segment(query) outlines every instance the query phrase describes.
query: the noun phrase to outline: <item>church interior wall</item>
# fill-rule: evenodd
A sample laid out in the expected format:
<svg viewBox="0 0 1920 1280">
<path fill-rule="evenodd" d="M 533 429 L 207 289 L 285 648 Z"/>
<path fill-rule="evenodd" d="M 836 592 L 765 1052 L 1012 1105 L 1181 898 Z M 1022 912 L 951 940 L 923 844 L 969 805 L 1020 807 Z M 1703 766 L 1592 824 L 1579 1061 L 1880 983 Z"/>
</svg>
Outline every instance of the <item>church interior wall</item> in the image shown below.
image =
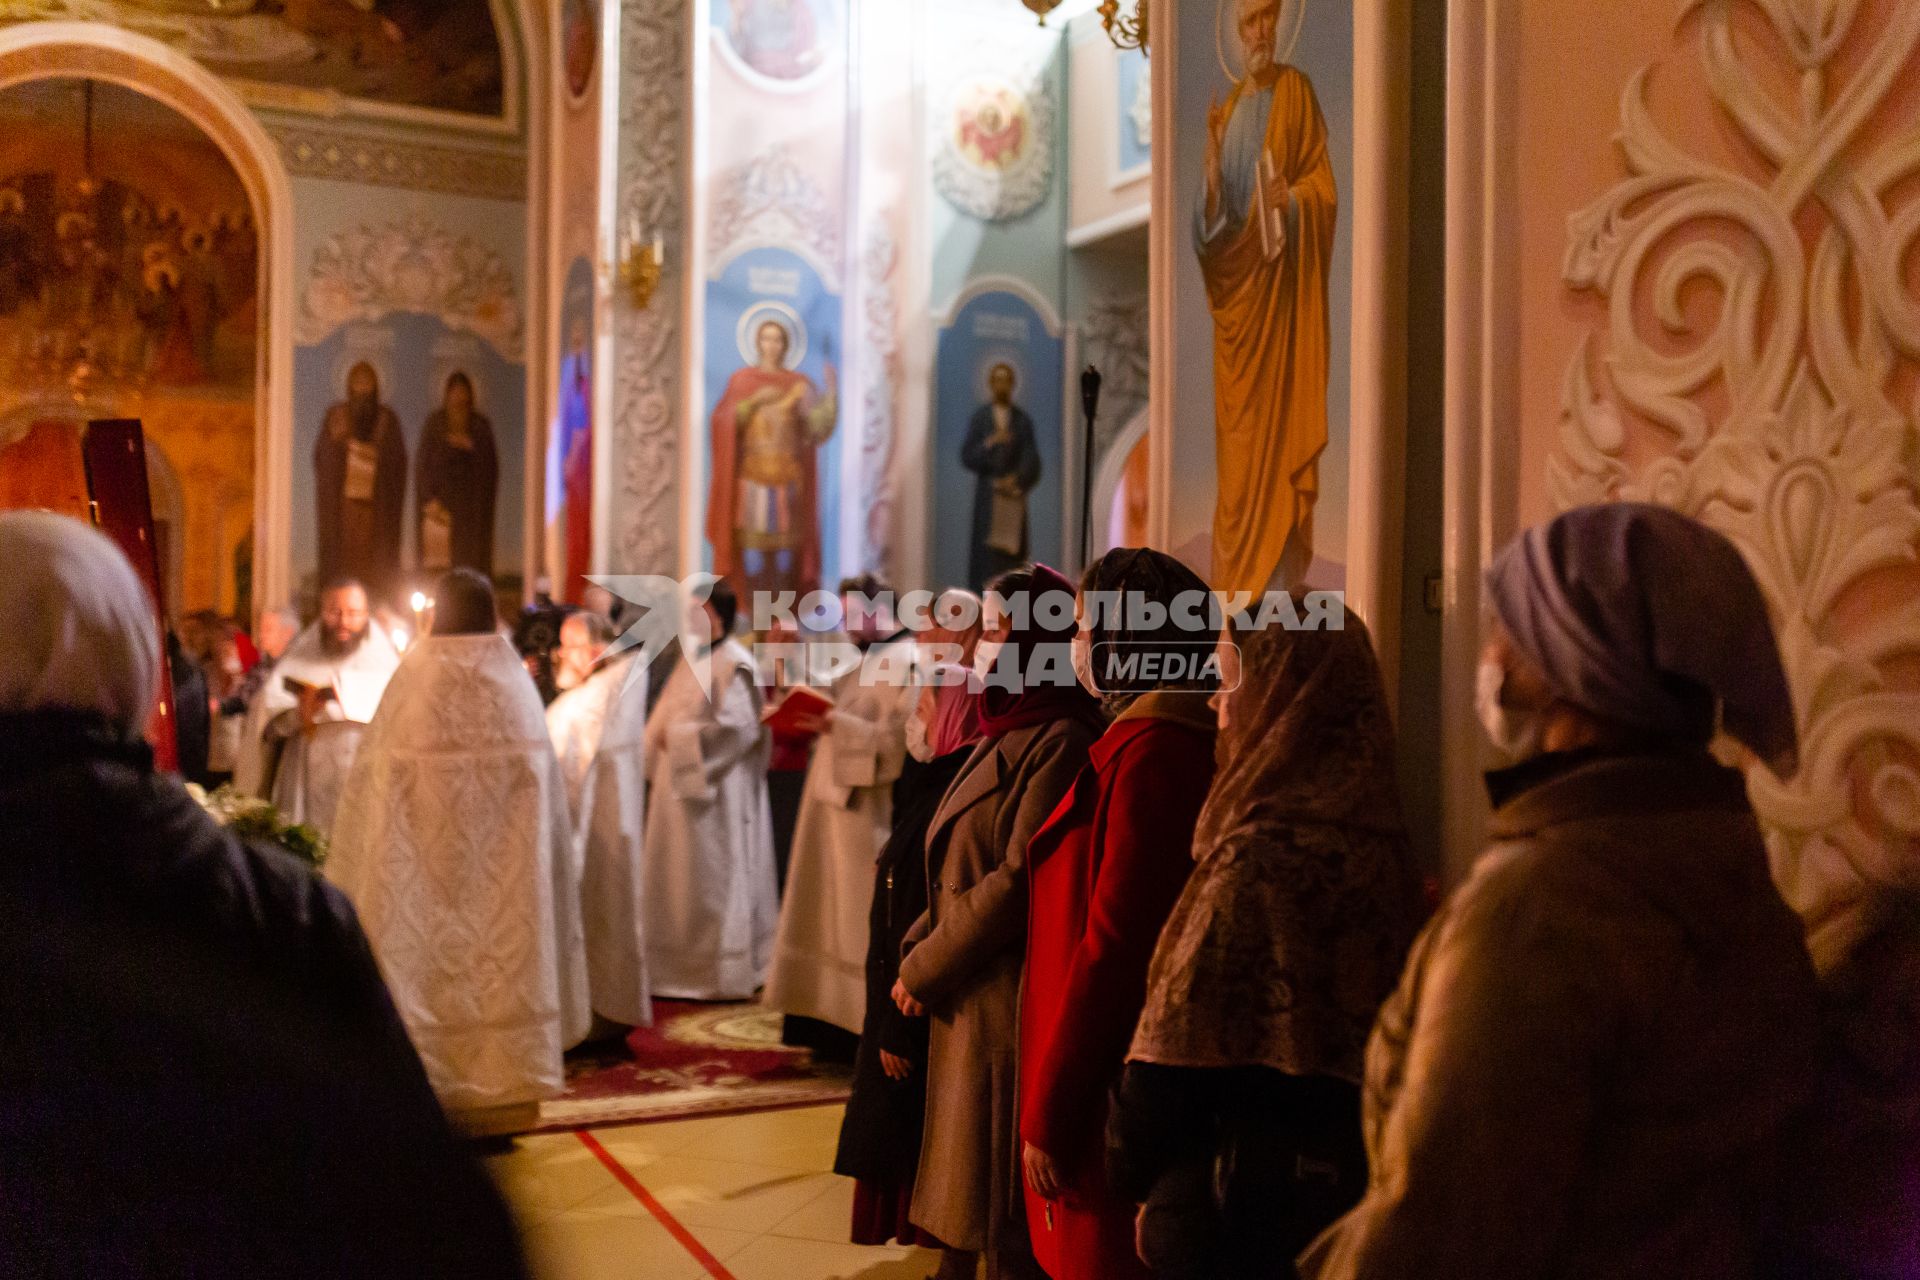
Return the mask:
<svg viewBox="0 0 1920 1280">
<path fill-rule="evenodd" d="M 1485 60 L 1480 93 L 1461 80 L 1450 105 L 1450 161 L 1493 174 L 1478 205 L 1456 188 L 1448 216 L 1487 231 L 1485 316 L 1448 334 L 1459 367 L 1505 342 L 1512 357 L 1490 360 L 1484 386 L 1465 385 L 1450 412 L 1448 449 L 1469 482 L 1456 504 L 1480 513 L 1452 549 L 1447 690 L 1455 714 L 1467 698 L 1478 603 L 1458 586 L 1512 530 L 1577 503 L 1626 498 L 1671 504 L 1720 530 L 1739 546 L 1769 599 L 1797 709 L 1801 770 L 1787 783 L 1750 767 L 1750 793 L 1766 830 L 1777 884 L 1807 921 L 1817 963 L 1844 950 L 1868 886 L 1910 882 L 1920 845 L 1920 464 L 1911 445 L 1920 364 L 1913 243 L 1920 156 L 1920 9 L 1891 0 L 1835 8 L 1769 4 L 1672 9 L 1653 0 L 1611 9 L 1601 29 L 1580 5 L 1471 6 L 1468 49 Z M 1474 812 L 1472 749 L 1445 752 L 1449 803 L 1455 815 Z M 1473 132 L 1489 117 L 1520 143 L 1509 155 L 1487 157 Z"/>
<path fill-rule="evenodd" d="M 554 88 L 551 200 L 554 208 L 547 270 L 555 285 L 551 315 L 546 318 L 546 358 L 554 375 L 554 389 L 546 399 L 541 570 L 550 581 L 555 599 L 578 599 L 582 576 L 591 570 L 595 505 L 594 448 L 601 398 L 597 335 L 605 331 L 603 309 L 612 303 L 609 290 L 601 289 L 601 263 L 611 263 L 618 244 L 610 231 L 611 209 L 601 179 L 604 21 L 599 0 L 571 0 L 561 7 L 558 35 L 552 46 L 550 81 Z"/>
<path fill-rule="evenodd" d="M 344 398 L 347 372 L 359 361 L 371 363 L 380 377 L 382 400 L 396 412 L 406 436 L 412 486 L 425 419 L 440 406 L 447 376 L 465 371 L 475 384 L 475 408 L 493 422 L 499 470 L 495 515 L 495 577 L 517 594 L 525 545 L 519 516 L 525 476 L 525 404 L 529 323 L 525 314 L 525 203 L 298 178 L 296 260 L 302 264 L 295 392 L 293 564 L 302 595 L 313 585 L 317 552 L 313 485 L 299 482 L 308 472 L 327 409 Z M 409 492 L 402 563 L 420 563 L 416 517 Z"/>
<path fill-rule="evenodd" d="M 1149 213 L 1151 186 L 1151 80 L 1145 52 L 1118 49 L 1102 28 L 1097 13 L 1084 13 L 1071 20 L 1065 33 L 1068 89 L 1066 114 L 1070 127 L 1064 130 L 1068 169 L 1068 239 L 1076 247 L 1089 240 L 1144 226 Z"/>
<path fill-rule="evenodd" d="M 1287 60 L 1307 74 L 1324 117 L 1338 203 L 1334 247 L 1327 271 L 1329 355 L 1327 385 L 1328 442 L 1319 464 L 1309 581 L 1324 587 L 1346 586 L 1351 326 L 1353 239 L 1355 49 L 1353 16 L 1348 5 L 1303 4 L 1297 40 Z M 1178 29 L 1172 110 L 1175 136 L 1192 144 L 1176 148 L 1167 174 L 1173 281 L 1169 401 L 1172 406 L 1210 406 L 1214 398 L 1213 324 L 1194 243 L 1211 109 L 1225 102 L 1241 64 L 1237 37 L 1231 27 L 1235 4 L 1184 3 L 1172 10 Z M 1177 407 L 1170 425 L 1177 442 L 1169 449 L 1168 546 L 1202 573 L 1212 573 L 1212 520 L 1217 498 L 1215 439 L 1211 414 Z"/>
<path fill-rule="evenodd" d="M 161 460 L 182 480 L 189 551 L 170 593 L 181 607 L 247 612 L 250 562 L 296 590 L 313 588 L 312 442 L 342 372 L 332 366 L 343 352 L 365 350 L 390 370 L 412 446 L 429 406 L 423 385 L 468 362 L 496 431 L 501 474 L 496 513 L 495 569 L 508 589 L 518 589 L 523 558 L 534 550 L 522 532 L 528 356 L 545 326 L 526 324 L 529 145 L 525 31 L 506 0 L 494 0 L 487 22 L 445 5 L 414 5 L 398 17 L 304 8 L 239 16 L 114 2 L 81 6 L 50 0 L 9 10 L 2 22 L 22 31 L 55 31 L 36 20 L 82 18 L 136 58 L 144 47 L 186 53 L 215 74 L 270 135 L 293 194 L 284 212 L 293 234 L 294 322 L 271 336 L 272 362 L 292 361 L 293 422 L 263 422 L 250 380 L 220 373 L 134 405 Z M 102 163 L 119 147 L 140 155 L 148 185 L 175 182 L 186 143 L 155 128 L 135 128 L 122 138 L 101 120 Z M 222 371 L 237 367 L 241 322 L 264 312 L 265 299 L 242 299 L 207 352 Z M 287 457 L 291 475 L 265 472 L 274 502 L 258 508 L 248 474 L 258 440 L 275 440 L 272 457 Z M 186 195 L 160 203 L 189 209 L 236 185 L 229 179 L 188 182 Z M 158 93 L 171 75 L 156 55 L 152 77 Z M 291 510 L 279 510 L 281 485 L 291 494 Z"/>
<path fill-rule="evenodd" d="M 1076 564 L 1077 513 L 1071 504 L 1079 489 L 1080 442 L 1076 392 L 1070 392 L 1076 340 L 1065 319 L 1067 280 L 1067 68 L 1061 28 L 1036 26 L 1023 11 L 978 5 L 928 9 L 925 29 L 929 224 L 932 250 L 933 374 L 929 454 L 933 494 L 928 513 L 933 581 L 979 588 L 971 573 L 977 479 L 959 460 L 970 422 L 988 401 L 988 374 L 997 363 L 1016 369 L 1015 405 L 1032 420 L 1040 462 L 1039 480 L 1026 495 L 1027 555 L 1051 563 Z"/>
<path fill-rule="evenodd" d="M 849 160 L 853 26 L 843 0 L 806 0 L 795 6 L 768 6 L 756 0 L 722 0 L 708 9 L 708 26 L 695 36 L 702 122 L 695 178 L 701 224 L 697 342 L 688 409 L 687 458 L 688 542 L 699 550 L 693 567 L 727 572 L 738 584 L 798 591 L 841 575 L 859 568 L 865 548 L 846 546 L 838 514 L 858 469 L 857 439 L 846 429 L 850 239 L 854 172 Z M 756 392 L 774 390 L 797 399 L 810 443 L 772 446 L 771 437 L 796 428 L 797 419 L 765 413 L 736 416 Z M 782 368 L 763 376 L 755 371 L 762 335 L 776 328 L 783 344 Z M 709 525 L 722 531 L 723 546 L 708 536 Z"/>
<path fill-rule="evenodd" d="M 18 84 L 0 94 L 0 256 L 0 385 L 0 450 L 40 420 L 69 418 L 80 409 L 93 416 L 136 416 L 144 419 L 156 463 L 183 481 L 179 506 L 159 518 L 171 605 L 177 610 L 242 608 L 247 593 L 253 508 L 256 348 L 263 309 L 258 295 L 258 245 L 248 195 L 231 163 L 199 128 L 158 101 L 113 84 L 95 84 L 90 103 L 83 79 L 64 77 Z"/>
</svg>

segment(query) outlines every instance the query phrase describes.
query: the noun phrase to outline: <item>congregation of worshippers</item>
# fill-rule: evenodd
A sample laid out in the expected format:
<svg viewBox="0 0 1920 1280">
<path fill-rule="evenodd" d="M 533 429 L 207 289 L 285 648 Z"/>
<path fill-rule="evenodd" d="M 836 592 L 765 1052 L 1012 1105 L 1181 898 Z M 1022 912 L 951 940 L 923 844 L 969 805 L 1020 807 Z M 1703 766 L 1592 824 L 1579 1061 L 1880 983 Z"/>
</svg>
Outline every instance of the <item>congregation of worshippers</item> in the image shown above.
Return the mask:
<svg viewBox="0 0 1920 1280">
<path fill-rule="evenodd" d="M 1920 1280 L 1920 0 L 0 0 L 0 1280 Z"/>
<path fill-rule="evenodd" d="M 1831 1242 L 1902 1258 L 1913 1245 L 1847 1195 L 1901 1162 L 1870 1125 L 1869 1086 L 1836 1077 L 1800 923 L 1777 892 L 1735 759 L 1784 775 L 1800 744 L 1762 593 L 1727 539 L 1664 507 L 1582 507 L 1520 535 L 1491 566 L 1477 709 L 1501 767 L 1485 856 L 1444 902 L 1408 852 L 1387 696 L 1364 621 L 1275 591 L 1229 614 L 1181 606 L 1219 598 L 1179 559 L 1147 547 L 1110 550 L 1074 581 L 1039 563 L 922 599 L 909 624 L 876 578 L 844 582 L 833 630 L 751 633 L 732 586 L 711 576 L 666 607 L 670 644 L 627 644 L 629 601 L 500 617 L 488 580 L 465 568 L 442 575 L 413 637 L 353 579 L 328 583 L 310 620 L 268 611 L 251 638 L 229 623 L 162 644 L 148 590 L 107 536 L 53 513 L 0 513 L 7 651 L 0 665 L 0 865 L 7 1022 L 5 1250 L 28 1263 L 91 1247 L 99 1258 L 208 1259 L 219 1276 L 263 1248 L 321 1248 L 325 1274 L 518 1274 L 512 1229 L 462 1144 L 520 1128 L 563 1087 L 567 1051 L 648 1024 L 653 1000 L 756 1001 L 783 1015 L 786 1039 L 853 1064 L 835 1171 L 856 1181 L 848 1240 L 938 1249 L 940 1276 L 1268 1276 L 1368 1276 L 1841 1276 L 1821 1260 Z M 217 828 L 142 739 L 166 657 L 188 773 L 211 785 L 216 762 L 329 837 L 323 873 Z M 131 1037 L 161 1049 L 165 1079 L 98 1079 L 107 1040 Z M 141 1112 L 140 1155 L 94 1151 L 124 1104 Z M 792 655 L 797 634 L 847 654 L 826 682 Z M 194 1206 L 236 1168 L 261 1208 Z M 90 1221 L 68 1196 L 81 1182 L 113 1190 L 112 1226 Z M 1908 924 L 1888 923 L 1881 955 L 1898 957 Z"/>
</svg>

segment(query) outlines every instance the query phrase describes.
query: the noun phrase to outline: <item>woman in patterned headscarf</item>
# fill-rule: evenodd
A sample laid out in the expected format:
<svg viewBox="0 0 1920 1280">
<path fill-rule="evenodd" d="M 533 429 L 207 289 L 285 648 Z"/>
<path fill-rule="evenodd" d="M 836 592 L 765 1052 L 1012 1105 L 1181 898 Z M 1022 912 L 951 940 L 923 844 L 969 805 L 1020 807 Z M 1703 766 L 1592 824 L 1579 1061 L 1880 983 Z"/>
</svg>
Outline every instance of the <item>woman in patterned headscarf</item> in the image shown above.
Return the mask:
<svg viewBox="0 0 1920 1280">
<path fill-rule="evenodd" d="M 1337 627 L 1237 629 L 1223 643 L 1227 688 L 1219 694 L 1218 770 L 1194 839 L 1195 869 L 1154 953 L 1145 1007 L 1129 1055 L 1113 1129 L 1112 1174 L 1118 1188 L 1146 1206 L 1140 1221 L 1141 1256 L 1159 1275 L 1203 1277 L 1265 1276 L 1359 1198 L 1364 1182 L 1358 1090 L 1364 1042 L 1380 1003 L 1393 987 L 1422 913 L 1421 894 L 1400 815 L 1390 715 L 1368 632 L 1356 617 L 1345 615 Z"/>
</svg>

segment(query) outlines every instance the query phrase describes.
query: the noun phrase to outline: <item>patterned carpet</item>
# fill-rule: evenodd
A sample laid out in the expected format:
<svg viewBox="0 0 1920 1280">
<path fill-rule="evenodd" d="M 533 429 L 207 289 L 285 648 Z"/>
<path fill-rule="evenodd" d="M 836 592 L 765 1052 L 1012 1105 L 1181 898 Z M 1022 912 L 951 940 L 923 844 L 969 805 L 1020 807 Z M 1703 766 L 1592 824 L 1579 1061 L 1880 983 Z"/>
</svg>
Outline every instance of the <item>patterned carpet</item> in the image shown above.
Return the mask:
<svg viewBox="0 0 1920 1280">
<path fill-rule="evenodd" d="M 754 1003 L 720 1004 L 656 1000 L 654 1026 L 634 1030 L 626 1040 L 587 1045 L 567 1056 L 567 1093 L 543 1103 L 533 1132 L 841 1102 L 849 1095 L 850 1068 L 814 1062 L 808 1051 L 780 1044 L 781 1016 Z"/>
</svg>

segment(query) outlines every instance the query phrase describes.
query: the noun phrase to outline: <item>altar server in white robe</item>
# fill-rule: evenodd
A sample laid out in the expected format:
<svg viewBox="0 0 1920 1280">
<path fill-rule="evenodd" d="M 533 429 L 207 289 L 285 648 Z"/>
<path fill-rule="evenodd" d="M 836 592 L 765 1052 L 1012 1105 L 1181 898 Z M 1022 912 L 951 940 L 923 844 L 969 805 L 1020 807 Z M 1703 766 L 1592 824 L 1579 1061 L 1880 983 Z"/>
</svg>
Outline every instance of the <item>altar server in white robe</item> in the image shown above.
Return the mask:
<svg viewBox="0 0 1920 1280">
<path fill-rule="evenodd" d="M 371 617 L 366 590 L 350 578 L 330 584 L 322 591 L 320 618 L 293 641 L 250 703 L 241 737 L 233 784 L 240 791 L 273 801 L 287 818 L 329 831 L 361 740 L 401 659 L 388 631 Z M 297 692 L 287 686 L 289 679 L 318 692 Z"/>
<path fill-rule="evenodd" d="M 585 1036 L 590 1019 L 579 917 L 579 874 L 565 790 L 538 696 L 512 646 L 496 633 L 492 587 L 476 573 L 461 568 L 439 580 L 431 633 L 410 650 L 369 728 L 342 807 L 325 873 L 353 899 L 397 1006 L 443 1105 L 472 1133 L 501 1132 L 519 1127 L 563 1087 L 562 1052 Z"/>
<path fill-rule="evenodd" d="M 645 750 L 649 787 L 643 896 L 649 973 L 654 996 L 706 1000 L 750 998 L 764 982 L 777 921 L 777 894 L 766 776 L 771 737 L 760 722 L 761 702 L 753 659 L 731 635 L 738 601 L 723 580 L 692 618 L 709 639 L 674 669 L 647 723 Z"/>
<path fill-rule="evenodd" d="M 565 778 L 582 858 L 581 902 L 591 1008 L 599 1020 L 624 1027 L 649 1025 L 652 1017 L 645 954 L 642 890 L 646 776 L 644 743 L 648 698 L 648 670 L 636 649 L 602 660 L 616 630 L 603 614 L 584 612 L 568 616 L 561 629 L 555 680 L 564 691 L 546 710 L 548 729 Z"/>
<path fill-rule="evenodd" d="M 891 792 L 906 757 L 906 727 L 919 693 L 912 681 L 915 646 L 911 634 L 897 634 L 884 589 L 871 580 L 850 580 L 841 590 L 846 639 L 864 651 L 859 666 L 838 676 L 830 687 L 835 706 L 822 717 L 801 800 L 765 1004 L 784 1013 L 829 1023 L 857 1036 L 865 1018 L 870 915 L 875 863 L 891 831 Z"/>
</svg>

